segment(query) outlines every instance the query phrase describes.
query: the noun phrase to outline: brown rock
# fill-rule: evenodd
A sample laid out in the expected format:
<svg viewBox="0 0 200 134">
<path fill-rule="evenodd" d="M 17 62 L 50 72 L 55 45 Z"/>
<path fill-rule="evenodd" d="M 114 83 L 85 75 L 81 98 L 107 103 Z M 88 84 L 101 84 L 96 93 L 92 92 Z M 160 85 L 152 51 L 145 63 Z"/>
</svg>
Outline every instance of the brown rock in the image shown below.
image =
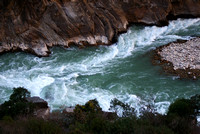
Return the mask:
<svg viewBox="0 0 200 134">
<path fill-rule="evenodd" d="M 186 18 L 188 16 L 192 16 L 194 17 L 199 16 L 200 12 L 200 8 L 199 10 L 200 5 L 200 1 L 198 0 L 171 0 L 172 2 L 171 1 L 172 5 L 172 11 L 171 11 L 174 16 L 182 16 L 180 15 L 184 16 L 184 14 Z"/>
<path fill-rule="evenodd" d="M 1 0 L 0 3 L 0 43 L 0 53 L 11 51 L 23 51 L 30 52 L 39 56 L 48 56 L 50 52 L 48 48 L 57 45 L 68 47 L 72 44 L 77 44 L 81 46 L 92 45 L 104 45 L 111 44 L 119 33 L 127 30 L 127 25 L 130 23 L 142 23 L 150 25 L 165 25 L 168 23 L 167 16 L 171 15 L 176 16 L 187 15 L 195 17 L 200 16 L 200 0 Z"/>
<path fill-rule="evenodd" d="M 25 99 L 29 102 L 33 103 L 35 107 L 34 110 L 34 114 L 36 117 L 40 117 L 45 118 L 50 114 L 50 108 L 48 107 L 48 103 L 44 100 L 39 97 L 38 97 L 34 96 L 36 97 L 28 97 Z"/>
<path fill-rule="evenodd" d="M 44 100 L 39 97 L 35 96 L 33 97 L 28 97 L 25 99 L 29 102 L 33 103 L 36 107 L 37 108 L 48 108 L 48 103 Z"/>
</svg>

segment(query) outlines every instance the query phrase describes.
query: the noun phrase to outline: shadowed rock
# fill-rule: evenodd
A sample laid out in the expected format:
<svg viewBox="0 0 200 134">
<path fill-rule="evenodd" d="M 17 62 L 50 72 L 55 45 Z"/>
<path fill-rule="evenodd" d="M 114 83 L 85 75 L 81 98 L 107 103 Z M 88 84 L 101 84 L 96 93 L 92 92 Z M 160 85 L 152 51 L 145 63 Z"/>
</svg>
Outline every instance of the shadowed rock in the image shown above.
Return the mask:
<svg viewBox="0 0 200 134">
<path fill-rule="evenodd" d="M 57 45 L 67 47 L 76 44 L 80 47 L 91 45 L 107 45 L 111 44 L 120 32 L 125 32 L 127 29 L 127 25 L 131 23 L 141 23 L 149 25 L 159 25 L 159 26 L 168 24 L 167 16 L 180 16 L 182 15 L 196 17 L 200 16 L 200 0 L 1 0 L 0 3 L 0 43 L 0 53 L 11 51 L 25 51 L 41 56 L 48 56 L 50 52 L 48 48 Z"/>
<path fill-rule="evenodd" d="M 33 103 L 36 107 L 37 108 L 49 108 L 48 105 L 48 103 L 44 100 L 39 97 L 35 96 L 36 97 L 28 97 L 25 99 L 29 102 Z"/>
<path fill-rule="evenodd" d="M 48 103 L 44 100 L 39 97 L 28 97 L 25 99 L 29 102 L 33 103 L 35 107 L 34 110 L 34 114 L 35 116 L 44 118 L 48 116 L 50 113 L 50 108 L 48 107 Z"/>
</svg>

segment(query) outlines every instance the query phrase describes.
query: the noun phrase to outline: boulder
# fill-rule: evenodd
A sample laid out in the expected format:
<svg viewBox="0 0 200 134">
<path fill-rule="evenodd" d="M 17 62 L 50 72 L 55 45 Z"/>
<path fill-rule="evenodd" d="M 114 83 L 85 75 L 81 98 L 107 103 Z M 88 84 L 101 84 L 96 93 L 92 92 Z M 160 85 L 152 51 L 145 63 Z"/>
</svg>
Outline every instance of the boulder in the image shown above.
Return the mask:
<svg viewBox="0 0 200 134">
<path fill-rule="evenodd" d="M 48 116 L 50 113 L 50 108 L 48 107 L 48 103 L 44 100 L 39 97 L 35 96 L 36 97 L 28 97 L 25 99 L 29 102 L 33 103 L 35 107 L 34 114 L 36 117 L 40 117 L 44 118 Z"/>
<path fill-rule="evenodd" d="M 34 104 L 36 108 L 49 108 L 48 105 L 48 103 L 44 100 L 39 97 L 35 96 L 33 97 L 28 97 L 25 99 L 29 102 L 33 103 Z"/>
</svg>

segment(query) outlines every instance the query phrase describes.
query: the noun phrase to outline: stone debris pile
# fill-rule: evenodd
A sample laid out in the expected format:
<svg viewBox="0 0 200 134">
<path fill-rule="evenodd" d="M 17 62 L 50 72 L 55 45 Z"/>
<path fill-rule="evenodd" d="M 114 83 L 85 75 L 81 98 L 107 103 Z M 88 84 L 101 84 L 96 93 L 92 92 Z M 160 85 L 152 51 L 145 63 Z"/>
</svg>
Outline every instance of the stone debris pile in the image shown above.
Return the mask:
<svg viewBox="0 0 200 134">
<path fill-rule="evenodd" d="M 162 48 L 158 53 L 160 55 L 161 59 L 161 60 L 165 60 L 172 63 L 173 65 L 174 70 L 181 69 L 185 70 L 188 69 L 200 69 L 200 38 L 194 38 L 190 40 L 185 42 L 186 43 L 172 43 Z"/>
</svg>

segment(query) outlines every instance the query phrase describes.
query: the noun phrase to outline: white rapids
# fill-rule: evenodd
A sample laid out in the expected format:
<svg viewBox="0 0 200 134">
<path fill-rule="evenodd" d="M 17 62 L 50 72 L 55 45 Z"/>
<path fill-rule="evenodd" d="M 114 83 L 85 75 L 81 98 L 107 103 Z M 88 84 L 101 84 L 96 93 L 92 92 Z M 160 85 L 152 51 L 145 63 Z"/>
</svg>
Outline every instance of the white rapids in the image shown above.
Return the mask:
<svg viewBox="0 0 200 134">
<path fill-rule="evenodd" d="M 1 95 L 0 103 L 2 103 L 6 100 L 8 100 L 13 88 L 16 87 L 25 87 L 30 91 L 32 96 L 39 96 L 47 101 L 52 110 L 60 109 L 60 108 L 68 106 L 74 106 L 77 104 L 83 104 L 89 100 L 96 98 L 99 102 L 100 106 L 106 111 L 110 108 L 110 101 L 114 98 L 116 98 L 135 107 L 138 112 L 141 107 L 145 108 L 151 103 L 157 112 L 164 114 L 172 101 L 181 95 L 178 92 L 171 100 L 168 89 L 164 89 L 160 91 L 155 87 L 153 85 L 146 88 L 145 85 L 148 80 L 146 80 L 147 76 L 151 79 L 148 72 L 138 72 L 133 71 L 130 74 L 131 66 L 135 67 L 134 63 L 130 60 L 137 61 L 141 59 L 134 60 L 134 57 L 138 57 L 141 53 L 142 55 L 159 45 L 163 45 L 178 39 L 189 39 L 194 37 L 193 32 L 200 36 L 200 19 L 179 19 L 174 21 L 171 21 L 169 25 L 164 27 L 148 26 L 147 27 L 141 26 L 133 26 L 124 34 L 120 35 L 117 43 L 110 46 L 101 46 L 97 48 L 89 48 L 84 50 L 80 50 L 76 48 L 71 48 L 66 50 L 54 48 L 51 56 L 47 58 L 39 58 L 28 54 L 20 53 L 11 53 L 0 56 L 0 97 Z M 164 84 L 173 81 L 172 78 L 163 78 L 163 76 L 158 79 L 162 82 L 156 81 L 159 85 L 156 87 L 160 87 Z M 118 67 L 120 66 L 126 66 L 130 65 L 129 71 Z M 194 84 L 190 83 L 190 87 L 199 88 Z M 193 95 L 188 90 L 185 95 Z M 140 85 L 140 79 L 145 82 Z M 137 88 L 137 91 L 131 88 Z M 142 73 L 145 75 L 140 75 Z M 152 81 L 149 85 L 153 83 Z"/>
</svg>

